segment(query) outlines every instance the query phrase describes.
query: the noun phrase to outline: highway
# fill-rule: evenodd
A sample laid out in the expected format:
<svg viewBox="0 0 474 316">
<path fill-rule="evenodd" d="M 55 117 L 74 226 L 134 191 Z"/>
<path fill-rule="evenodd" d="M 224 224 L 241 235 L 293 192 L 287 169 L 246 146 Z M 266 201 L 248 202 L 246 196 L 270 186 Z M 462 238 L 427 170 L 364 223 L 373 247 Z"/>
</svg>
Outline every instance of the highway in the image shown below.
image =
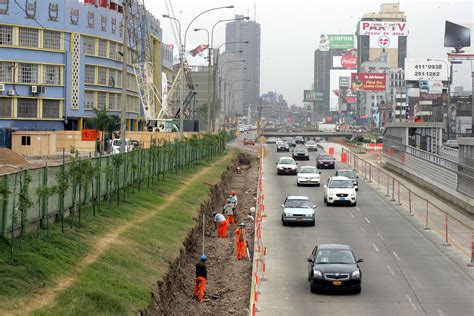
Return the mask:
<svg viewBox="0 0 474 316">
<path fill-rule="evenodd" d="M 268 250 L 265 259 L 267 280 L 261 283 L 261 293 L 258 301 L 259 315 L 474 315 L 474 269 L 462 269 L 444 253 L 440 246 L 434 244 L 416 227 L 391 204 L 384 198 L 382 193 L 368 186 L 360 176 L 357 207 L 337 206 L 326 207 L 323 203 L 323 187 L 297 187 L 295 176 L 276 176 L 275 162 L 282 156 L 289 156 L 289 153 L 276 153 L 275 145 L 267 145 L 268 154 L 264 161 L 264 186 L 266 216 L 263 222 L 263 241 Z M 307 277 L 307 258 L 315 245 L 321 243 L 339 243 L 351 245 L 357 256 L 366 260 L 361 265 L 363 277 L 362 294 L 314 294 L 310 292 Z M 308 195 L 317 206 L 316 215 L 317 223 L 315 227 L 288 227 L 281 224 L 281 204 L 287 195 Z M 334 174 L 334 170 L 322 170 L 321 179 L 323 185 L 329 176 Z M 311 153 L 311 161 L 299 161 L 299 166 L 315 164 L 316 153 Z"/>
</svg>

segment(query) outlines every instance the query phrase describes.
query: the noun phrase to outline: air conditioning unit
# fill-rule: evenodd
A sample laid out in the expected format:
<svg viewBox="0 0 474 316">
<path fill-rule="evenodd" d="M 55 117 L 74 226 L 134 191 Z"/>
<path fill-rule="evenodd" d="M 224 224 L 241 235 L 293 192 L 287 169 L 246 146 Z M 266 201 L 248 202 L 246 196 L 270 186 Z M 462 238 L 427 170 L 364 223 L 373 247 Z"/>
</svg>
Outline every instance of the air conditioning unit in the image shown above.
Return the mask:
<svg viewBox="0 0 474 316">
<path fill-rule="evenodd" d="M 31 86 L 31 93 L 35 94 L 40 92 L 38 91 L 40 90 L 38 86 Z"/>
<path fill-rule="evenodd" d="M 5 90 L 5 84 L 1 83 L 0 84 L 0 92 L 6 91 Z"/>
<path fill-rule="evenodd" d="M 7 92 L 8 96 L 14 96 L 15 94 L 15 90 L 8 90 L 8 94 Z"/>
</svg>

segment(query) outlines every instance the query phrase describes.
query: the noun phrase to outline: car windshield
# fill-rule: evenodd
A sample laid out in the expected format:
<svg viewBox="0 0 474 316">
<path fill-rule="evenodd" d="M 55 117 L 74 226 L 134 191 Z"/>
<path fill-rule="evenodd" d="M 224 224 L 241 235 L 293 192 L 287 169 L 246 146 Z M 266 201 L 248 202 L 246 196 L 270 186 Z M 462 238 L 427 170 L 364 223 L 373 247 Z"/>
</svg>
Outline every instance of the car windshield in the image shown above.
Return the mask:
<svg viewBox="0 0 474 316">
<path fill-rule="evenodd" d="M 302 147 L 296 147 L 294 151 L 296 152 L 303 153 L 307 151 L 306 148 Z"/>
<path fill-rule="evenodd" d="M 281 159 L 279 162 L 279 164 L 295 164 L 294 160 L 292 159 Z"/>
<path fill-rule="evenodd" d="M 354 264 L 355 262 L 354 256 L 353 256 L 351 251 L 344 249 L 324 249 L 318 251 L 316 258 L 316 264 Z"/>
<path fill-rule="evenodd" d="M 329 183 L 329 188 L 352 188 L 353 186 L 352 181 L 348 180 L 331 180 Z"/>
<path fill-rule="evenodd" d="M 313 145 L 317 144 L 313 141 L 310 141 L 306 142 L 306 145 Z"/>
<path fill-rule="evenodd" d="M 356 178 L 356 174 L 352 171 L 338 171 L 337 174 L 338 176 L 342 176 L 350 178 Z"/>
<path fill-rule="evenodd" d="M 328 155 L 322 155 L 317 158 L 320 160 L 332 160 L 332 157 Z"/>
<path fill-rule="evenodd" d="M 312 205 L 310 201 L 306 199 L 290 199 L 286 201 L 285 206 L 287 208 L 312 208 Z"/>
<path fill-rule="evenodd" d="M 314 167 L 302 167 L 299 172 L 302 173 L 317 173 L 317 169 Z"/>
</svg>

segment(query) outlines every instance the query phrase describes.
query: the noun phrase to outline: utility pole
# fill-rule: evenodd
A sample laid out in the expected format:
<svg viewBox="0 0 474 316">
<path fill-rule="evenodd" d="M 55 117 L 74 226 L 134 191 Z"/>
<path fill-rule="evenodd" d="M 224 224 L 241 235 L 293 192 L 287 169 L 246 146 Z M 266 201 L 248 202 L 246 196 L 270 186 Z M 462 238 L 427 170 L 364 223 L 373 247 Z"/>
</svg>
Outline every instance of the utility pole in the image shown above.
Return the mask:
<svg viewBox="0 0 474 316">
<path fill-rule="evenodd" d="M 179 140 L 183 140 L 184 136 L 184 107 L 185 79 L 184 59 L 185 53 L 185 47 L 184 43 L 181 44 L 180 53 L 180 62 L 181 72 L 180 93 L 180 111 L 179 109 L 180 117 L 179 136 Z"/>
<path fill-rule="evenodd" d="M 123 44 L 122 77 L 122 91 L 121 89 L 122 103 L 120 121 L 120 152 L 123 153 L 125 152 L 126 140 L 126 124 L 127 102 L 127 90 L 128 68 L 128 12 L 129 0 L 124 0 L 123 23 Z"/>
<path fill-rule="evenodd" d="M 214 131 L 213 120 L 213 109 L 211 91 L 212 91 L 211 87 L 212 81 L 212 66 L 211 53 L 211 49 L 209 39 L 209 34 L 208 36 L 208 114 L 208 133 L 210 134 Z"/>
</svg>

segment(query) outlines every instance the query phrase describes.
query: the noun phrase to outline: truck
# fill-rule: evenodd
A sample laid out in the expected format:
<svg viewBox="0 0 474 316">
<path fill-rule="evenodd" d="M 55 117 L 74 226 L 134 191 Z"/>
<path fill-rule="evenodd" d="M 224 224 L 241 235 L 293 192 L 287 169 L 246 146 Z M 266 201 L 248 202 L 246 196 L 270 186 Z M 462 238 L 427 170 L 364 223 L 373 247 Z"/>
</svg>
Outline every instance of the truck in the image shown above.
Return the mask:
<svg viewBox="0 0 474 316">
<path fill-rule="evenodd" d="M 323 132 L 334 132 L 338 130 L 337 125 L 335 124 L 323 123 L 319 123 L 318 126 L 318 131 Z"/>
</svg>

